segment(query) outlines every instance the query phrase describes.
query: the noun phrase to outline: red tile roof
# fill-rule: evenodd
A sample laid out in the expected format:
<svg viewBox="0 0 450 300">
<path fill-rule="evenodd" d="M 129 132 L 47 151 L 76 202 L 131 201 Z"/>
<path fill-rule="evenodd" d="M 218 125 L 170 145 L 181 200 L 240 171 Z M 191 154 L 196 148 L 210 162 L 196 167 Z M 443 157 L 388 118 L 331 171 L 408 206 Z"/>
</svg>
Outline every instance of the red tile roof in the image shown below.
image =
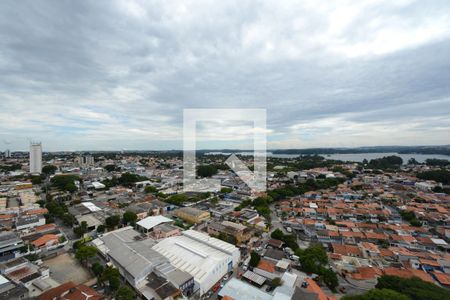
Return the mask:
<svg viewBox="0 0 450 300">
<path fill-rule="evenodd" d="M 392 267 L 388 267 L 383 270 L 383 272 L 387 275 L 395 276 L 405 278 L 417 277 L 425 281 L 433 283 L 434 282 L 431 276 L 429 275 L 425 272 L 420 270 L 412 269 L 400 269 Z"/>
<path fill-rule="evenodd" d="M 374 279 L 375 277 L 380 276 L 383 274 L 381 270 L 379 268 L 375 267 L 360 267 L 358 268 L 356 273 L 349 274 L 353 279 L 360 280 Z"/>
<path fill-rule="evenodd" d="M 31 243 L 36 247 L 41 247 L 45 245 L 51 241 L 56 242 L 58 241 L 58 236 L 54 234 L 46 234 L 41 237 Z"/>
<path fill-rule="evenodd" d="M 76 285 L 70 281 L 59 286 L 49 290 L 45 292 L 38 296 L 38 300 L 51 300 L 55 299 L 66 300 L 98 300 L 103 299 L 103 296 L 94 290 L 84 285 Z"/>
<path fill-rule="evenodd" d="M 306 290 L 307 290 L 314 293 L 318 295 L 318 300 L 333 300 L 337 299 L 337 298 L 333 296 L 329 296 L 322 290 L 320 286 L 318 286 L 316 282 L 310 278 L 305 278 L 305 280 L 308 284 L 307 288 L 306 286 Z"/>
<path fill-rule="evenodd" d="M 437 281 L 441 284 L 446 286 L 450 286 L 450 274 L 447 274 L 439 272 L 434 272 L 431 274 L 433 274 Z"/>
<path fill-rule="evenodd" d="M 259 263 L 257 267 L 258 268 L 265 271 L 270 273 L 274 273 L 275 271 L 275 265 L 272 263 L 266 260 L 262 259 Z"/>
</svg>

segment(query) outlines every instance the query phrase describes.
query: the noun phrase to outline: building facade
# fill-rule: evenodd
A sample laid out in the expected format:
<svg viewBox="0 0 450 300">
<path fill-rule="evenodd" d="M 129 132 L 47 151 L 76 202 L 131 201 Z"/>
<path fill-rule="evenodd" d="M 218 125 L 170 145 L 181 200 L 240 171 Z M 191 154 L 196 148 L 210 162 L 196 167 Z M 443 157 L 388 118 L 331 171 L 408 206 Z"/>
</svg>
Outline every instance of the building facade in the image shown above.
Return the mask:
<svg viewBox="0 0 450 300">
<path fill-rule="evenodd" d="M 40 174 L 42 170 L 42 145 L 39 141 L 39 143 L 35 142 L 31 142 L 30 145 L 29 159 L 30 165 L 30 173 L 35 174 Z"/>
</svg>

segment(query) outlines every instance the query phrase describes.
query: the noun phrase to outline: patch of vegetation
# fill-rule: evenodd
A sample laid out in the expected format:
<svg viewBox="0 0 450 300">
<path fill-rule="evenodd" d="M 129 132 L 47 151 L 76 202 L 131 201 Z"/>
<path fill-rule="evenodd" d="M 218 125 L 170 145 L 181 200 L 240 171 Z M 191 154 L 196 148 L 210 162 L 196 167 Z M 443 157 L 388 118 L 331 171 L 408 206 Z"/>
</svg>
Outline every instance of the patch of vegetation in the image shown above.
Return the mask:
<svg viewBox="0 0 450 300">
<path fill-rule="evenodd" d="M 328 264 L 328 257 L 324 248 L 319 244 L 314 244 L 304 250 L 298 248 L 295 252 L 298 257 L 301 265 L 302 270 L 308 273 L 314 273 L 319 275 L 319 280 L 326 284 L 330 289 L 334 291 L 339 284 L 339 282 L 336 273 L 332 270 L 326 267 Z"/>
<path fill-rule="evenodd" d="M 432 283 L 426 282 L 416 277 L 411 278 L 407 279 L 394 276 L 382 275 L 378 280 L 376 287 L 378 289 L 389 289 L 408 296 L 412 300 L 437 300 L 450 299 L 450 291 L 444 288 L 438 286 Z"/>
<path fill-rule="evenodd" d="M 120 224 L 120 221 L 121 219 L 119 215 L 115 215 L 113 216 L 107 217 L 105 220 L 105 224 L 107 228 L 112 229 L 113 229 Z"/>
<path fill-rule="evenodd" d="M 350 295 L 342 297 L 341 300 L 410 300 L 410 298 L 409 297 L 405 295 L 389 289 L 373 289 L 361 295 Z"/>
<path fill-rule="evenodd" d="M 149 194 L 154 194 L 158 192 L 158 189 L 157 188 L 153 186 L 148 185 L 144 188 L 144 192 L 148 194 L 151 193 Z"/>
<path fill-rule="evenodd" d="M 450 165 L 450 161 L 445 159 L 426 159 L 425 163 L 429 166 L 439 166 L 443 167 L 448 166 Z"/>
<path fill-rule="evenodd" d="M 433 180 L 437 182 L 440 182 L 445 185 L 449 185 L 450 183 L 450 171 L 442 169 L 440 170 L 435 170 L 422 172 L 417 174 L 416 176 L 421 179 L 426 180 Z"/>
<path fill-rule="evenodd" d="M 316 190 L 332 188 L 337 186 L 345 181 L 345 179 L 339 178 L 328 178 L 324 179 L 318 180 L 309 179 L 304 183 L 296 185 L 288 185 L 284 187 L 275 189 L 270 191 L 268 191 L 268 195 L 275 201 L 284 199 L 295 196 L 301 195 L 307 192 Z"/>
<path fill-rule="evenodd" d="M 216 166 L 210 165 L 202 165 L 197 167 L 197 175 L 200 177 L 210 177 L 217 174 L 218 172 L 218 170 Z"/>
<path fill-rule="evenodd" d="M 130 211 L 126 211 L 123 215 L 123 223 L 127 225 L 131 223 L 132 224 L 134 224 L 136 221 L 138 217 L 137 216 L 134 212 Z"/>
<path fill-rule="evenodd" d="M 398 156 L 393 155 L 391 156 L 386 156 L 381 158 L 369 160 L 371 161 L 368 164 L 368 168 L 376 169 L 380 169 L 384 170 L 389 169 L 397 169 L 403 164 L 403 160 L 402 158 Z"/>
<path fill-rule="evenodd" d="M 259 263 L 261 259 L 261 257 L 257 252 L 253 251 L 252 251 L 250 255 L 251 257 L 250 256 L 249 266 L 253 267 L 253 268 L 258 266 Z"/>
<path fill-rule="evenodd" d="M 420 227 L 422 226 L 422 222 L 417 219 L 414 213 L 415 212 L 409 211 L 400 211 L 400 214 L 403 219 L 409 222 L 411 226 Z"/>
<path fill-rule="evenodd" d="M 290 234 L 285 234 L 279 229 L 275 229 L 271 234 L 271 238 L 283 241 L 285 245 L 295 251 L 295 250 L 299 249 L 299 247 L 296 241 L 296 237 L 294 235 Z"/>
<path fill-rule="evenodd" d="M 55 173 L 57 169 L 57 167 L 53 165 L 47 165 L 42 168 L 42 173 L 46 175 L 50 175 Z"/>
<path fill-rule="evenodd" d="M 133 183 L 137 182 L 142 181 L 148 180 L 148 178 L 144 176 L 142 176 L 135 174 L 127 172 L 125 173 L 124 173 L 118 178 L 118 182 L 119 184 L 124 186 L 131 187 Z"/>
<path fill-rule="evenodd" d="M 77 189 L 75 183 L 75 181 L 81 181 L 80 177 L 76 175 L 55 175 L 51 180 L 52 185 L 62 191 L 67 191 L 72 193 L 76 191 Z"/>
</svg>

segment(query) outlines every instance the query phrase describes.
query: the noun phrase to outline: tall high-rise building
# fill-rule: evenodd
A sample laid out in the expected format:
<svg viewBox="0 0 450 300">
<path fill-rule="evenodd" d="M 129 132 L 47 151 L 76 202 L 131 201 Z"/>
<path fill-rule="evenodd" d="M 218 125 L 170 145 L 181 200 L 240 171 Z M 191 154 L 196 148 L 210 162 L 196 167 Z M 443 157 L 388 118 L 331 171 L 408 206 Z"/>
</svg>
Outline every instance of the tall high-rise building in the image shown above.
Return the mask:
<svg viewBox="0 0 450 300">
<path fill-rule="evenodd" d="M 5 158 L 10 158 L 11 157 L 11 153 L 9 149 L 6 149 L 5 152 L 5 156 L 4 154 Z"/>
<path fill-rule="evenodd" d="M 92 155 L 88 155 L 84 156 L 80 155 L 75 160 L 77 164 L 81 167 L 89 167 L 93 166 L 95 161 L 94 162 L 94 158 Z"/>
<path fill-rule="evenodd" d="M 35 174 L 40 174 L 42 170 L 42 146 L 40 142 L 31 142 L 30 145 L 30 153 L 29 157 L 30 163 L 30 173 Z"/>
</svg>

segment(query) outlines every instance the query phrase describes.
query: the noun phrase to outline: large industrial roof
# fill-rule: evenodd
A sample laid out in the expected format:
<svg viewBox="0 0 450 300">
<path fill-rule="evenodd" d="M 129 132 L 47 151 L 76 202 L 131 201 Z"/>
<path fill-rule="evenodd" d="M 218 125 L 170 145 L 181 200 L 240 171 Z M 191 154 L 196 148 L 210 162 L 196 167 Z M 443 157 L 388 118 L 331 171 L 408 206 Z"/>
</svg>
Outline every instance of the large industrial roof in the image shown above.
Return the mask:
<svg viewBox="0 0 450 300">
<path fill-rule="evenodd" d="M 182 234 L 191 238 L 192 239 L 196 240 L 209 245 L 210 247 L 215 248 L 221 251 L 223 251 L 231 255 L 234 251 L 238 250 L 235 246 L 229 243 L 223 241 L 216 238 L 213 238 L 207 235 L 197 231 L 193 230 L 186 230 L 188 231 L 183 231 Z"/>
<path fill-rule="evenodd" d="M 155 244 L 151 239 L 140 240 L 134 240 L 134 238 L 140 235 L 130 227 L 126 230 L 119 230 L 106 234 L 100 238 L 104 243 L 104 245 L 109 256 L 115 260 L 133 276 L 136 277 L 140 276 L 144 270 L 148 269 L 167 262 L 166 258 L 151 248 Z"/>
<path fill-rule="evenodd" d="M 148 230 L 162 223 L 174 222 L 173 221 L 173 220 L 163 216 L 157 215 L 159 216 L 151 216 L 146 218 L 136 223 L 140 226 Z"/>
<path fill-rule="evenodd" d="M 227 263 L 233 258 L 231 254 L 233 250 L 239 251 L 235 246 L 211 237 L 205 234 L 191 230 L 183 231 L 181 236 L 170 237 L 161 241 L 152 248 L 164 256 L 169 259 L 170 263 L 180 270 L 187 272 L 193 276 L 197 282 L 202 282 L 206 280 L 208 276 L 215 268 L 221 264 Z"/>
</svg>

